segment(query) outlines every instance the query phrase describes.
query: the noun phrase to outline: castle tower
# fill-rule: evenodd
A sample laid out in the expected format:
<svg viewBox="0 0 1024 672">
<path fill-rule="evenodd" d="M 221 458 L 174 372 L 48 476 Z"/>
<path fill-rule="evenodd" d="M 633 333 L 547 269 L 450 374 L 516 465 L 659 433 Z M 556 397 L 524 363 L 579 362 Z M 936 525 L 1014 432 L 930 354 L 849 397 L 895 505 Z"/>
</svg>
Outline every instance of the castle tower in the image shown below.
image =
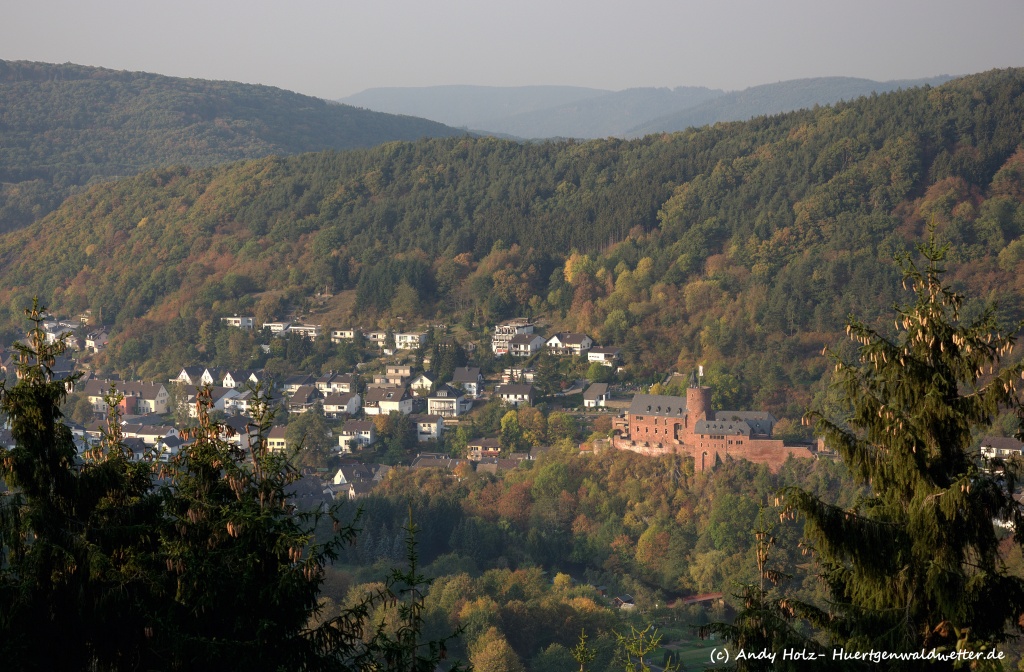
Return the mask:
<svg viewBox="0 0 1024 672">
<path fill-rule="evenodd" d="M 709 387 L 692 384 L 686 389 L 687 425 L 692 429 L 698 420 L 707 420 L 712 413 L 711 404 L 711 388 Z"/>
</svg>

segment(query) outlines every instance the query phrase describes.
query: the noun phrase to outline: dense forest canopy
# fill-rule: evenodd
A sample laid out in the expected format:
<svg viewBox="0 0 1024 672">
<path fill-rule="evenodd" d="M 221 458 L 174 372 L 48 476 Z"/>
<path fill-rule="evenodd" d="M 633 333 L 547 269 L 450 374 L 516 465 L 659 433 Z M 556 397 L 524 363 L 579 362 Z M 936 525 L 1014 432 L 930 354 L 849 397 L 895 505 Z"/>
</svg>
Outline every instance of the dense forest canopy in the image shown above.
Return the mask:
<svg viewBox="0 0 1024 672">
<path fill-rule="evenodd" d="M 126 344 L 139 373 L 162 375 L 203 357 L 198 327 L 228 312 L 268 310 L 270 294 L 296 302 L 317 292 L 355 291 L 359 313 L 350 319 L 367 326 L 380 317 L 459 319 L 475 328 L 517 314 L 548 315 L 556 327 L 587 331 L 602 343 L 622 346 L 628 363 L 641 375 L 712 362 L 721 401 L 756 405 L 793 418 L 801 414 L 825 367 L 817 352 L 842 329 L 849 314 L 878 318 L 899 297 L 893 255 L 920 241 L 927 223 L 953 244 L 952 277 L 983 298 L 999 299 L 1006 318 L 1019 313 L 1019 263 L 1024 257 L 1024 70 L 1003 70 L 823 108 L 628 141 L 611 140 L 523 144 L 493 139 L 453 138 L 391 143 L 372 149 L 276 157 L 206 168 L 163 168 L 88 189 L 30 228 L 0 238 L 0 316 L 13 336 L 20 309 L 36 294 L 55 311 L 69 313 L 89 308 L 116 327 L 108 364 L 127 367 Z"/>
<path fill-rule="evenodd" d="M 249 158 L 313 151 L 373 146 L 382 142 L 462 134 L 458 130 L 426 120 L 372 112 L 274 88 L 230 82 L 178 78 L 65 64 L 0 61 L 0 231 L 10 230 L 26 224 L 57 206 L 75 187 L 101 179 L 133 175 L 144 169 L 176 164 L 203 166 Z"/>
</svg>

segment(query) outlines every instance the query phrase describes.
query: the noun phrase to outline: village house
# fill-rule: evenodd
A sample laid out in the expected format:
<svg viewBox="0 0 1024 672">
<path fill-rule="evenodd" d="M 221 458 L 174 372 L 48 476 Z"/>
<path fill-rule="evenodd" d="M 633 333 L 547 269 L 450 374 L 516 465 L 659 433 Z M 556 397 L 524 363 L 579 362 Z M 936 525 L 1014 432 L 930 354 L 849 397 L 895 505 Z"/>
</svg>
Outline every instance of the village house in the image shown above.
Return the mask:
<svg viewBox="0 0 1024 672">
<path fill-rule="evenodd" d="M 598 408 L 605 407 L 609 396 L 608 389 L 608 384 L 604 383 L 592 383 L 583 394 L 584 407 L 589 408 Z"/>
<path fill-rule="evenodd" d="M 612 367 L 621 359 L 621 349 L 617 347 L 600 346 L 590 347 L 590 349 L 587 353 L 588 362 L 598 362 L 605 366 Z"/>
<path fill-rule="evenodd" d="M 189 415 L 192 418 L 198 418 L 198 411 L 196 407 L 196 403 L 200 389 L 208 389 L 210 393 L 211 410 L 227 412 L 232 412 L 235 406 L 234 401 L 237 397 L 241 396 L 241 392 L 233 388 L 227 388 L 226 387 L 195 387 L 190 389 L 186 388 L 187 400 Z"/>
<path fill-rule="evenodd" d="M 285 394 L 292 395 L 301 387 L 306 386 L 310 386 L 315 387 L 316 379 L 307 374 L 301 374 L 287 377 L 281 382 L 280 387 Z"/>
<path fill-rule="evenodd" d="M 496 438 L 478 438 L 467 443 L 468 457 L 469 461 L 478 462 L 485 458 L 495 458 L 500 457 L 502 450 L 500 440 Z"/>
<path fill-rule="evenodd" d="M 95 414 L 104 415 L 108 412 L 108 407 L 104 397 L 111 392 L 111 384 L 115 386 L 115 394 L 121 394 L 124 398 L 121 403 L 122 413 L 135 415 L 156 414 L 163 414 L 167 412 L 168 393 L 163 384 L 155 383 L 120 381 L 112 381 L 93 379 L 86 383 L 83 392 L 88 398 Z"/>
<path fill-rule="evenodd" d="M 444 429 L 444 422 L 442 417 L 438 415 L 424 414 L 414 414 L 409 416 L 410 421 L 414 424 L 418 441 L 440 440 L 442 438 Z"/>
<path fill-rule="evenodd" d="M 290 322 L 267 322 L 262 324 L 262 329 L 269 330 L 272 335 L 281 335 L 286 333 L 291 324 Z"/>
<path fill-rule="evenodd" d="M 126 438 L 136 438 L 140 439 L 148 446 L 155 446 L 161 441 L 169 437 L 178 437 L 179 433 L 176 428 L 169 426 L 163 426 L 136 424 L 123 424 L 121 428 L 122 436 Z"/>
<path fill-rule="evenodd" d="M 372 386 L 377 387 L 403 387 L 409 384 L 412 377 L 412 367 L 408 365 L 388 365 L 384 374 L 380 374 L 374 375 Z"/>
<path fill-rule="evenodd" d="M 509 367 L 504 369 L 502 374 L 501 381 L 504 384 L 517 382 L 524 383 L 533 383 L 535 379 L 536 369 L 518 366 L 516 367 Z"/>
<path fill-rule="evenodd" d="M 479 396 L 483 390 L 484 384 L 484 380 L 479 367 L 457 367 L 454 371 L 452 381 L 452 385 L 460 387 L 465 392 L 468 397 L 475 398 Z"/>
<path fill-rule="evenodd" d="M 508 351 L 512 356 L 525 358 L 533 355 L 538 352 L 542 348 L 545 341 L 540 335 L 532 334 L 520 334 L 512 338 L 508 344 Z"/>
<path fill-rule="evenodd" d="M 343 329 L 333 329 L 331 332 L 331 342 L 338 345 L 344 341 L 351 341 L 355 339 L 356 330 L 351 328 L 345 328 Z"/>
<path fill-rule="evenodd" d="M 529 384 L 511 383 L 510 384 L 498 385 L 495 389 L 495 395 L 499 398 L 506 404 L 515 408 L 522 406 L 532 406 L 535 397 L 533 385 Z"/>
<path fill-rule="evenodd" d="M 227 325 L 232 327 L 251 330 L 255 328 L 255 317 L 251 316 L 241 316 L 236 315 L 229 317 L 222 317 L 221 321 Z"/>
<path fill-rule="evenodd" d="M 491 341 L 492 352 L 496 355 L 502 355 L 507 354 L 510 350 L 510 343 L 513 338 L 518 335 L 533 334 L 534 327 L 530 319 L 525 318 L 518 318 L 495 325 Z"/>
<path fill-rule="evenodd" d="M 385 348 L 389 342 L 389 333 L 385 330 L 372 330 L 363 334 L 366 339 L 371 343 L 378 346 L 378 347 Z"/>
<path fill-rule="evenodd" d="M 361 406 L 361 399 L 359 393 L 328 393 L 323 402 L 323 408 L 326 417 L 330 419 L 338 419 L 347 415 L 355 415 L 359 410 Z"/>
<path fill-rule="evenodd" d="M 322 325 L 296 324 L 292 324 L 287 327 L 287 334 L 299 336 L 312 340 L 316 340 L 321 335 Z"/>
<path fill-rule="evenodd" d="M 221 386 L 226 388 L 239 389 L 246 387 L 248 385 L 254 385 L 259 383 L 259 377 L 255 371 L 249 370 L 237 370 L 235 371 L 226 371 L 221 381 Z"/>
<path fill-rule="evenodd" d="M 89 332 L 86 337 L 85 342 L 85 348 L 87 352 L 96 353 L 105 348 L 109 342 L 109 333 L 104 329 L 100 329 L 100 330 Z"/>
<path fill-rule="evenodd" d="M 339 435 L 339 444 L 342 453 L 350 453 L 353 444 L 360 446 L 368 446 L 376 441 L 376 426 L 373 421 L 365 420 L 350 420 L 344 423 Z"/>
<path fill-rule="evenodd" d="M 545 346 L 553 355 L 566 356 L 572 355 L 579 356 L 585 355 L 591 349 L 593 342 L 591 338 L 585 334 L 566 332 L 560 332 L 546 339 Z"/>
<path fill-rule="evenodd" d="M 429 394 L 437 381 L 436 375 L 430 372 L 422 372 L 413 378 L 409 385 L 410 389 L 418 396 L 424 396 Z"/>
<path fill-rule="evenodd" d="M 412 397 L 407 388 L 371 388 L 366 391 L 363 412 L 368 416 L 381 414 L 386 415 L 392 412 L 397 412 L 407 416 L 412 413 L 413 406 Z"/>
<path fill-rule="evenodd" d="M 286 406 L 289 413 L 295 413 L 299 414 L 307 412 L 314 408 L 315 404 L 323 398 L 314 386 L 310 385 L 303 385 L 296 389 L 287 402 Z"/>
<path fill-rule="evenodd" d="M 286 437 L 286 427 L 282 426 L 276 426 L 271 428 L 267 436 L 267 448 L 269 452 L 285 452 L 289 449 Z"/>
<path fill-rule="evenodd" d="M 321 393 L 353 393 L 358 392 L 358 384 L 357 377 L 353 374 L 337 374 L 330 372 L 317 379 L 315 385 Z"/>
<path fill-rule="evenodd" d="M 396 349 L 403 350 L 414 350 L 419 348 L 426 343 L 427 332 L 402 332 L 394 334 L 394 338 Z"/>
<path fill-rule="evenodd" d="M 438 387 L 427 399 L 427 413 L 447 418 L 454 418 L 469 412 L 472 408 L 472 400 L 468 399 L 463 391 L 455 389 L 449 385 L 445 384 Z"/>
<path fill-rule="evenodd" d="M 981 457 L 987 459 L 1006 459 L 1015 456 L 1019 457 L 1024 455 L 1024 444 L 1017 440 L 1011 437 L 986 436 L 982 438 L 979 449 Z"/>
</svg>

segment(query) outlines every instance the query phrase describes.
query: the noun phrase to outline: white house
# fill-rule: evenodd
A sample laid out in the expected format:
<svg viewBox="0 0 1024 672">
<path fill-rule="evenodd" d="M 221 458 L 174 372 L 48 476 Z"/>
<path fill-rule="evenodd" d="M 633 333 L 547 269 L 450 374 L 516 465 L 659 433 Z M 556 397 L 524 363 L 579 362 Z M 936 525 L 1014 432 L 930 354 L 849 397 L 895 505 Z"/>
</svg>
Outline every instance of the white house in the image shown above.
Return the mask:
<svg viewBox="0 0 1024 672">
<path fill-rule="evenodd" d="M 386 415 L 394 411 L 406 415 L 411 414 L 413 405 L 412 397 L 407 388 L 372 388 L 367 390 L 364 403 L 364 415 Z"/>
<path fill-rule="evenodd" d="M 331 419 L 336 419 L 346 414 L 350 416 L 357 413 L 361 405 L 361 399 L 359 393 L 329 393 L 323 401 L 323 405 L 325 416 Z"/>
<path fill-rule="evenodd" d="M 478 397 L 483 390 L 484 380 L 479 367 L 458 367 L 454 370 L 452 384 L 460 386 L 461 388 L 469 397 L 474 398 Z"/>
<path fill-rule="evenodd" d="M 514 356 L 519 357 L 528 357 L 538 352 L 546 341 L 539 335 L 530 333 L 531 334 L 520 334 L 513 337 L 508 344 L 508 352 Z"/>
<path fill-rule="evenodd" d="M 287 329 L 287 333 L 290 335 L 295 335 L 304 337 L 310 340 L 315 340 L 320 336 L 322 327 L 320 325 L 292 324 Z"/>
<path fill-rule="evenodd" d="M 396 349 L 414 350 L 420 348 L 426 341 L 427 332 L 405 332 L 401 333 L 395 333 L 394 337 Z"/>
<path fill-rule="evenodd" d="M 552 353 L 558 355 L 571 355 L 580 356 L 585 354 L 591 349 L 593 342 L 591 338 L 585 334 L 568 332 L 559 332 L 547 339 L 545 346 Z"/>
<path fill-rule="evenodd" d="M 502 355 L 508 353 L 510 342 L 515 336 L 525 334 L 533 334 L 534 327 L 530 320 L 526 318 L 518 318 L 495 325 L 491 343 L 492 350 L 495 355 Z"/>
<path fill-rule="evenodd" d="M 525 405 L 527 406 L 532 405 L 534 398 L 534 390 L 533 385 L 527 384 L 513 384 L 498 385 L 495 389 L 495 395 L 507 404 L 516 408 Z"/>
<path fill-rule="evenodd" d="M 428 415 L 411 415 L 410 419 L 414 424 L 416 428 L 417 441 L 440 440 L 443 434 L 444 422 L 440 416 L 427 414 Z"/>
<path fill-rule="evenodd" d="M 353 443 L 362 446 L 366 446 L 371 444 L 376 441 L 376 427 L 374 422 L 365 420 L 347 420 L 343 426 L 339 435 L 339 444 L 342 452 L 346 453 L 351 452 L 351 447 Z"/>
<path fill-rule="evenodd" d="M 609 396 L 608 391 L 608 384 L 604 383 L 592 383 L 583 394 L 584 406 L 588 408 L 594 408 L 605 407 Z"/>
<path fill-rule="evenodd" d="M 221 321 L 232 327 L 252 330 L 255 326 L 255 317 L 251 316 L 240 316 L 236 315 L 234 316 L 221 318 Z"/>
<path fill-rule="evenodd" d="M 429 414 L 449 418 L 457 417 L 469 412 L 472 408 L 472 401 L 466 397 L 464 392 L 446 384 L 440 386 L 427 398 L 427 410 Z"/>
<path fill-rule="evenodd" d="M 620 360 L 621 356 L 621 349 L 617 347 L 602 346 L 593 347 L 588 351 L 587 356 L 589 362 L 598 362 L 605 366 L 614 366 L 616 362 Z"/>
<path fill-rule="evenodd" d="M 339 344 L 344 341 L 349 340 L 349 341 L 354 340 L 356 331 L 357 330 L 348 328 L 350 329 L 333 329 L 331 332 L 331 339 L 332 343 Z"/>
</svg>

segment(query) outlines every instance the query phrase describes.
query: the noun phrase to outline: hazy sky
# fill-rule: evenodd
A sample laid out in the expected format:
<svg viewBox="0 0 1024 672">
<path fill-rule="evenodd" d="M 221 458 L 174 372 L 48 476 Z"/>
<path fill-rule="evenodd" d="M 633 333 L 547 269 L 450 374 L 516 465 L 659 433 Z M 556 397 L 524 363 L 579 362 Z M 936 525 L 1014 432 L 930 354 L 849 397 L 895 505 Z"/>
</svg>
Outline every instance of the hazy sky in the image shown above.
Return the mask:
<svg viewBox="0 0 1024 672">
<path fill-rule="evenodd" d="M 883 80 L 973 73 L 997 67 L 1024 66 L 1024 2 L 1017 0 L 519 0 L 513 3 L 482 0 L 243 0 L 91 0 L 1 0 L 0 59 L 74 63 L 171 75 L 267 84 L 326 98 L 338 98 L 370 87 L 469 84 L 505 86 L 559 84 L 614 89 L 644 86 L 698 85 L 731 90 L 794 78 L 841 75 Z"/>
</svg>

